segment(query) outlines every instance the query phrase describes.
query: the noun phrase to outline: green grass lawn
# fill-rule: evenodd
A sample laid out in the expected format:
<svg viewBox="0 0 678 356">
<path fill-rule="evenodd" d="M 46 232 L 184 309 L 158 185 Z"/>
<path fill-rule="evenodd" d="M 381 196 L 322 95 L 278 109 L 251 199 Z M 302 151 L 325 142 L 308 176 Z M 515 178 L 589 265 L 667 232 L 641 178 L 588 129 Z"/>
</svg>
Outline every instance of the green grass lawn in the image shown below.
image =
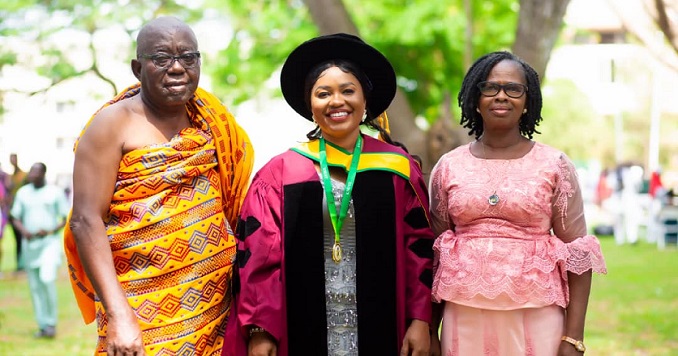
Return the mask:
<svg viewBox="0 0 678 356">
<path fill-rule="evenodd" d="M 95 347 L 97 338 L 95 324 L 85 325 L 82 320 L 70 287 L 66 268 L 63 264 L 58 279 L 58 301 L 59 305 L 58 314 L 57 339 L 51 340 L 34 338 L 33 334 L 37 331 L 37 326 L 33 312 L 28 284 L 25 275 L 14 275 L 16 260 L 13 254 L 15 243 L 9 227 L 1 241 L 2 252 L 2 262 L 0 266 L 4 278 L 0 279 L 0 355 L 23 356 L 62 355 L 77 356 L 84 355 L 91 356 Z"/>
<path fill-rule="evenodd" d="M 645 243 L 617 246 L 612 237 L 600 237 L 608 268 L 608 275 L 594 275 L 592 290 L 587 317 L 586 342 L 588 348 L 587 355 L 626 355 L 630 356 L 661 355 L 678 355 L 678 249 L 672 247 L 660 251 L 653 245 Z"/>
<path fill-rule="evenodd" d="M 617 246 L 611 237 L 600 237 L 608 267 L 608 275 L 594 275 L 593 285 L 588 314 L 585 340 L 589 350 L 585 355 L 654 356 L 678 355 L 678 249 L 672 248 L 662 251 L 657 250 L 655 246 L 645 243 Z M 14 247 L 12 235 L 7 233 L 2 241 L 3 254 L 2 269 L 5 278 L 0 281 L 0 355 L 92 355 L 96 338 L 95 326 L 83 324 L 70 287 L 65 266 L 59 278 L 59 322 L 56 340 L 36 340 L 32 336 L 36 329 L 28 288 L 25 276 L 13 277 L 11 272 L 15 262 L 9 252 Z"/>
</svg>

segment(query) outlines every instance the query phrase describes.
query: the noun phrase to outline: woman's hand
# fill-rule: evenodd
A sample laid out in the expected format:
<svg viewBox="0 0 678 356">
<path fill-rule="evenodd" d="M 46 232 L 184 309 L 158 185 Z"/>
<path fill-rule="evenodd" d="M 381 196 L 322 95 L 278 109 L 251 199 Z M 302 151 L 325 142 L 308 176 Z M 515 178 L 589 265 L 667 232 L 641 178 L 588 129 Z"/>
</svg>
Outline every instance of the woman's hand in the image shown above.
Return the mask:
<svg viewBox="0 0 678 356">
<path fill-rule="evenodd" d="M 248 356 L 277 356 L 277 346 L 275 341 L 273 337 L 267 332 L 263 331 L 264 332 L 259 332 L 253 333 L 249 341 L 248 346 Z"/>
<path fill-rule="evenodd" d="M 428 323 L 416 319 L 414 319 L 407 330 L 403 341 L 403 345 L 399 356 L 429 356 L 430 343 L 430 339 Z"/>
<path fill-rule="evenodd" d="M 430 356 L 441 356 L 442 354 L 440 341 L 437 328 L 434 330 L 430 330 L 431 336 L 430 352 L 429 353 Z"/>
<path fill-rule="evenodd" d="M 577 350 L 576 349 L 573 345 L 568 343 L 564 341 L 561 341 L 561 343 L 559 347 L 557 355 L 560 356 L 580 356 L 584 355 L 584 353 Z"/>
</svg>

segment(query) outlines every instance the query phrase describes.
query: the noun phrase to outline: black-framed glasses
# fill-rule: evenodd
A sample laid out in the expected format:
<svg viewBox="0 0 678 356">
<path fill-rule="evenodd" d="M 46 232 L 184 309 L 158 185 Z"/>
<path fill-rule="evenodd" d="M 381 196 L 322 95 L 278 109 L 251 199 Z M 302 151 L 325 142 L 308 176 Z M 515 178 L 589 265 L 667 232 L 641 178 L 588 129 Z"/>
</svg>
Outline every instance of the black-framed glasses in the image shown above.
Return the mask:
<svg viewBox="0 0 678 356">
<path fill-rule="evenodd" d="M 177 61 L 186 69 L 195 67 L 200 61 L 200 52 L 190 52 L 175 56 L 161 53 L 153 54 L 140 54 L 139 57 L 151 60 L 155 66 L 159 69 L 168 69 Z"/>
<path fill-rule="evenodd" d="M 528 89 L 525 85 L 518 83 L 513 83 L 501 84 L 494 82 L 488 81 L 484 81 L 477 84 L 477 86 L 483 96 L 491 97 L 496 96 L 502 89 L 508 97 L 513 98 L 520 98 L 526 93 Z"/>
</svg>

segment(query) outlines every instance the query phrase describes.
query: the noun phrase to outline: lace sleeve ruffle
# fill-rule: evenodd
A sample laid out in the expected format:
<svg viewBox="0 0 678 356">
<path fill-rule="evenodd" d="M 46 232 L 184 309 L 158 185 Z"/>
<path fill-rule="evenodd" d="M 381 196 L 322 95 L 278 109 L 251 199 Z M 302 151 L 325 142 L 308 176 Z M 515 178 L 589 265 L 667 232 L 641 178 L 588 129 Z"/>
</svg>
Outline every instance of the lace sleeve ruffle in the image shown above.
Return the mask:
<svg viewBox="0 0 678 356">
<path fill-rule="evenodd" d="M 606 266 L 599 241 L 594 235 L 585 235 L 566 244 L 567 250 L 567 257 L 565 261 L 565 267 L 563 273 L 570 272 L 580 275 L 589 270 L 598 273 L 606 274 L 607 272 Z"/>
</svg>

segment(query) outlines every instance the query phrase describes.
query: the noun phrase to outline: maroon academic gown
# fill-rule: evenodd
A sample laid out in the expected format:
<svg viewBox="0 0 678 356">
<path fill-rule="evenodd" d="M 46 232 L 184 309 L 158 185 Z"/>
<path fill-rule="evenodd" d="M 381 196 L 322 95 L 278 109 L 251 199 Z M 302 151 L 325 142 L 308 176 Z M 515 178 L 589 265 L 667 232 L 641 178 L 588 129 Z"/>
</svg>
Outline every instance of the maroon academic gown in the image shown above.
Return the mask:
<svg viewBox="0 0 678 356">
<path fill-rule="evenodd" d="M 275 157 L 259 170 L 254 178 L 242 207 L 236 235 L 238 239 L 237 265 L 233 285 L 235 300 L 228 323 L 224 355 L 247 355 L 248 324 L 265 328 L 278 342 L 278 355 L 327 355 L 327 335 L 323 241 L 323 189 L 313 160 L 291 149 Z M 354 206 L 356 238 L 356 275 L 358 322 L 358 348 L 361 355 L 398 355 L 407 328 L 412 319 L 431 322 L 432 245 L 434 236 L 428 220 L 428 194 L 419 166 L 409 155 L 399 148 L 364 135 L 363 153 L 378 152 L 394 152 L 409 158 L 409 180 L 387 169 L 371 169 L 357 172 L 352 197 Z"/>
</svg>

